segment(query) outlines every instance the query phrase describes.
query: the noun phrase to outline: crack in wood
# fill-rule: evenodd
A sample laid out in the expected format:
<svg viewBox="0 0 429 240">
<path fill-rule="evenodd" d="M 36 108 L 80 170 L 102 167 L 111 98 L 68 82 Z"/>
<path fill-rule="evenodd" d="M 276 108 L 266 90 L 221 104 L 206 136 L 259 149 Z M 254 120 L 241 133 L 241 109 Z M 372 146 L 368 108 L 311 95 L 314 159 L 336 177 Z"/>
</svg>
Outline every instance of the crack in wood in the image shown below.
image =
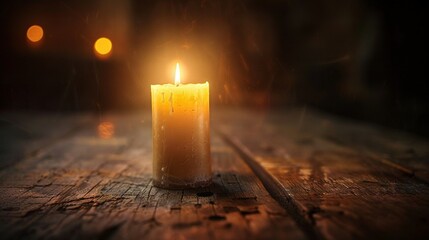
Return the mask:
<svg viewBox="0 0 429 240">
<path fill-rule="evenodd" d="M 287 191 L 282 184 L 275 179 L 261 166 L 257 162 L 254 158 L 250 151 L 247 147 L 243 145 L 236 139 L 228 135 L 222 131 L 216 128 L 216 132 L 221 136 L 224 141 L 237 151 L 237 152 L 241 157 L 253 171 L 258 178 L 260 179 L 264 186 L 274 199 L 290 213 L 294 218 L 299 227 L 305 232 L 307 237 L 311 239 L 324 239 L 323 235 L 316 229 L 314 228 L 312 223 L 307 216 L 303 215 L 304 211 L 300 206 Z"/>
</svg>

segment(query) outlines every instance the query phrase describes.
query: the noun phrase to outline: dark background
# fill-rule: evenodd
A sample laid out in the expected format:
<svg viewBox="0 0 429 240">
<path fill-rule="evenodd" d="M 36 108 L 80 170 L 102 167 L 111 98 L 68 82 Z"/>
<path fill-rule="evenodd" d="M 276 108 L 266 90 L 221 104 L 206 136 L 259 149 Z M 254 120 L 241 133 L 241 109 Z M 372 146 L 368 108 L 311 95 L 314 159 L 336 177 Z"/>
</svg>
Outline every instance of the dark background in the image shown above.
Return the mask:
<svg viewBox="0 0 429 240">
<path fill-rule="evenodd" d="M 290 1 L 149 1 L 127 0 L 63 1 L 52 0 L 1 2 L 0 107 L 2 111 L 28 110 L 55 111 L 98 111 L 147 109 L 150 104 L 150 84 L 173 82 L 172 64 L 179 60 L 183 66 L 184 82 L 210 82 L 212 105 L 242 105 L 264 110 L 304 105 L 345 116 L 429 136 L 429 123 L 427 62 L 428 46 L 428 3 L 424 1 L 360 1 L 356 0 Z M 112 56 L 103 60 L 96 57 L 93 50 L 94 41 L 101 36 L 111 38 L 113 45 Z M 28 43 L 25 35 L 28 27 L 34 24 L 41 25 L 46 33 L 38 45 Z"/>
</svg>

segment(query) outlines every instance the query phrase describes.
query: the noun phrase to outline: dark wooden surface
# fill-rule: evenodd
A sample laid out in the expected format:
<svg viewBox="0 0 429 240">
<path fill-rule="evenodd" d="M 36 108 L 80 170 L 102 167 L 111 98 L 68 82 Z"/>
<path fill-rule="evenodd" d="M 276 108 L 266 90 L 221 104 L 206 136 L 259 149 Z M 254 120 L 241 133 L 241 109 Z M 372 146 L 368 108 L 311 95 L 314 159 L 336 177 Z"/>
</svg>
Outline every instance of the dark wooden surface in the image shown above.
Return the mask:
<svg viewBox="0 0 429 240">
<path fill-rule="evenodd" d="M 0 114 L 0 227 L 1 239 L 308 239 L 399 238 L 426 238 L 429 232 L 429 144 L 427 140 L 375 126 L 343 119 L 305 108 L 296 108 L 291 110 L 266 112 L 237 109 L 213 110 L 212 133 L 213 185 L 203 189 L 176 191 L 154 188 L 151 183 L 151 153 L 150 112 L 102 115 L 80 114 L 4 113 Z M 107 128 L 98 127 L 105 122 L 109 123 Z"/>
</svg>

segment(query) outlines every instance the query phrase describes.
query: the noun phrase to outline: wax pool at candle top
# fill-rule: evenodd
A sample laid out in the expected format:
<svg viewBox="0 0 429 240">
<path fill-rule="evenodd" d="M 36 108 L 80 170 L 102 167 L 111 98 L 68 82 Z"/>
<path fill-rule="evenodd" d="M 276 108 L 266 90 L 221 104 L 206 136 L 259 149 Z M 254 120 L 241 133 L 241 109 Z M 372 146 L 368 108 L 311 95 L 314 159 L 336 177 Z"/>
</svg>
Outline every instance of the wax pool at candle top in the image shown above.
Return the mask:
<svg viewBox="0 0 429 240">
<path fill-rule="evenodd" d="M 203 84 L 182 84 L 176 85 L 172 84 L 156 85 L 151 85 L 152 99 L 153 163 L 153 178 L 155 184 L 164 187 L 185 186 L 196 187 L 211 180 L 211 167 L 209 133 L 209 86 L 207 82 Z"/>
</svg>

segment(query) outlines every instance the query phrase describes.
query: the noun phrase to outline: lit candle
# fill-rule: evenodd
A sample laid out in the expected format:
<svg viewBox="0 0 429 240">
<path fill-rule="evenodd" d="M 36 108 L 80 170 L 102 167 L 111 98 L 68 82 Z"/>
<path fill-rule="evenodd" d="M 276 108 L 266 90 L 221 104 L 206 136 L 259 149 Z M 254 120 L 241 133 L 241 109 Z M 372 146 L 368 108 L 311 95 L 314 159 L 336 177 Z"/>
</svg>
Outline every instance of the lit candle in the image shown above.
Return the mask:
<svg viewBox="0 0 429 240">
<path fill-rule="evenodd" d="M 153 182 L 155 186 L 166 188 L 190 188 L 203 187 L 210 184 L 212 176 L 211 168 L 210 145 L 209 108 L 209 85 L 207 82 L 202 84 L 180 84 L 180 74 L 179 65 L 177 62 L 175 77 L 175 84 L 151 85 L 152 103 L 152 124 L 153 146 Z"/>
</svg>

